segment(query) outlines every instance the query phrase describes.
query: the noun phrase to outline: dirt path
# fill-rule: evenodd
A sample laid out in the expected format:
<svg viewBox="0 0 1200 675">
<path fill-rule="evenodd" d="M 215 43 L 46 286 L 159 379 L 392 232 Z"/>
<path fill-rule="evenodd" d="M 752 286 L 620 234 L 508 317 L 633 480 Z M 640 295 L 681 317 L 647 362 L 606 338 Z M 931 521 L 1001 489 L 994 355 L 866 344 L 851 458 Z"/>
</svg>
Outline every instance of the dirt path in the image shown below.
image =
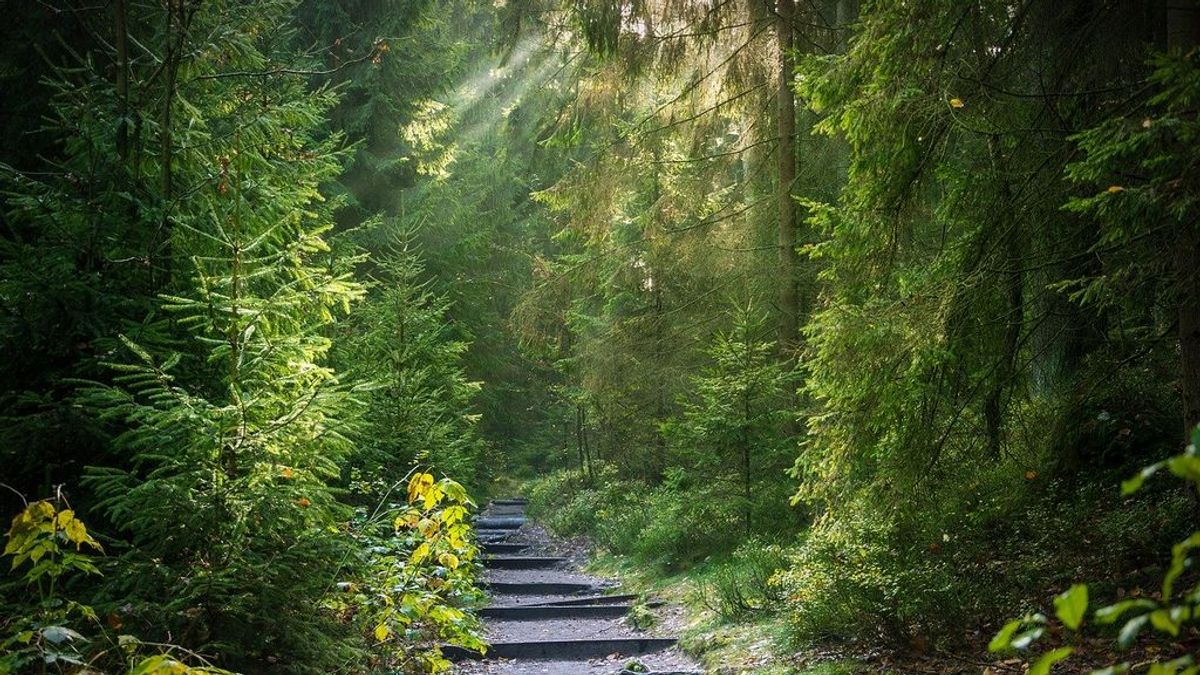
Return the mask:
<svg viewBox="0 0 1200 675">
<path fill-rule="evenodd" d="M 586 551 L 553 538 L 541 528 L 525 520 L 523 500 L 496 500 L 482 513 L 476 524 L 479 537 L 487 555 L 484 578 L 492 603 L 481 612 L 491 648 L 484 660 L 473 660 L 466 652 L 447 652 L 460 660 L 456 672 L 466 674 L 556 675 L 633 673 L 690 674 L 703 672 L 674 646 L 674 639 L 650 635 L 635 628 L 626 616 L 636 598 L 621 594 L 613 583 L 578 571 Z"/>
</svg>

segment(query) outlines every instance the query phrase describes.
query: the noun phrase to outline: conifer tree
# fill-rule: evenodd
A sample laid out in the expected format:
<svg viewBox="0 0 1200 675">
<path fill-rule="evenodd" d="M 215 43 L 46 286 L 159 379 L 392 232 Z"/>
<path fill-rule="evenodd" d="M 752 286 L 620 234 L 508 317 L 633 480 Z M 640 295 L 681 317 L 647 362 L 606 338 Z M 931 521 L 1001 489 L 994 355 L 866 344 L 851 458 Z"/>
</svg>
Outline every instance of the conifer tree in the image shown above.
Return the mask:
<svg viewBox="0 0 1200 675">
<path fill-rule="evenodd" d="M 85 388 L 80 401 L 112 425 L 121 465 L 94 468 L 87 479 L 113 523 L 128 534 L 130 545 L 109 582 L 109 596 L 123 600 L 127 623 L 144 626 L 143 634 L 221 652 L 224 665 L 274 663 L 289 670 L 321 671 L 349 654 L 336 626 L 315 609 L 336 578 L 345 541 L 329 534 L 347 515 L 330 488 L 350 447 L 344 430 L 354 408 L 349 389 L 324 362 L 331 343 L 325 328 L 363 294 L 344 263 L 331 254 L 325 235 L 332 225 L 331 206 L 320 190 L 340 172 L 339 139 L 322 132 L 323 116 L 335 99 L 328 91 L 306 92 L 302 80 L 269 72 L 289 54 L 276 52 L 290 2 L 214 3 L 189 9 L 190 34 L 219 36 L 207 45 L 185 43 L 174 90 L 163 91 L 167 104 L 188 121 L 172 130 L 158 129 L 160 143 L 149 146 L 140 160 L 146 174 L 171 176 L 172 196 L 135 212 L 142 229 L 166 227 L 165 249 L 156 259 L 169 266 L 168 284 L 144 330 L 127 333 L 105 359 L 119 374 L 114 383 Z M 83 153 L 91 135 L 70 140 Z"/>
<path fill-rule="evenodd" d="M 689 380 L 690 390 L 680 401 L 681 414 L 667 426 L 667 434 L 676 450 L 678 465 L 699 473 L 696 484 L 716 487 L 709 498 L 714 504 L 724 504 L 736 514 L 747 532 L 756 526 L 769 529 L 778 528 L 778 516 L 782 511 L 778 491 L 767 488 L 790 465 L 792 448 L 782 431 L 794 416 L 788 403 L 795 378 L 791 371 L 775 358 L 775 342 L 762 337 L 770 331 L 766 315 L 748 306 L 736 311 L 732 328 L 715 336 L 707 351 L 711 365 Z M 773 513 L 770 522 L 755 522 L 754 512 L 762 513 L 764 507 Z"/>
<path fill-rule="evenodd" d="M 385 489 L 417 464 L 429 465 L 469 485 L 478 485 L 484 477 L 482 455 L 485 446 L 475 429 L 479 417 L 471 411 L 481 383 L 468 381 L 461 364 L 469 343 L 457 336 L 446 318 L 451 305 L 445 297 L 432 292 L 411 235 L 397 234 L 390 249 L 375 258 L 372 293 L 342 329 L 336 356 L 338 364 L 371 379 L 373 384 L 363 397 L 367 407 L 353 463 L 359 476 L 369 476 Z"/>
</svg>

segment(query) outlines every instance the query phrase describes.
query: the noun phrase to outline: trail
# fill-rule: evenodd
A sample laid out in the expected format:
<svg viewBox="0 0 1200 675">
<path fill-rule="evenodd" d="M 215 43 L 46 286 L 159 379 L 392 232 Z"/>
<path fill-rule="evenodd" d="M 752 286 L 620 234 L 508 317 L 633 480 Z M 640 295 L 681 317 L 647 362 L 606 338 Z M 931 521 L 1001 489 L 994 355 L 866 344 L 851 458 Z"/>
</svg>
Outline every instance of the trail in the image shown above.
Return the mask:
<svg viewBox="0 0 1200 675">
<path fill-rule="evenodd" d="M 678 675 L 702 672 L 675 648 L 675 638 L 652 636 L 635 629 L 626 618 L 637 596 L 622 594 L 612 583 L 581 572 L 572 558 L 547 555 L 552 547 L 526 519 L 524 499 L 494 500 L 476 522 L 479 538 L 486 554 L 484 579 L 492 603 L 481 612 L 491 647 L 483 661 L 476 654 L 449 648 L 446 654 L 461 661 L 456 672 L 465 674 L 562 675 L 589 673 L 610 675 L 635 672 Z M 637 663 L 647 670 L 626 670 Z"/>
</svg>

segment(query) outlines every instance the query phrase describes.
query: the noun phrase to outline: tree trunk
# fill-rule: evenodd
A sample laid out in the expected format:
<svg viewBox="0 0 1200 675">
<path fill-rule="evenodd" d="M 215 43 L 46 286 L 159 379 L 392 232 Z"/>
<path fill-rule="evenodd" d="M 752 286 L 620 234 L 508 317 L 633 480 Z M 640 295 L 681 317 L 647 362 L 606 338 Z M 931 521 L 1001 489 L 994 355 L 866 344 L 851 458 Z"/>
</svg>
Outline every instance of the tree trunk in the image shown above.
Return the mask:
<svg viewBox="0 0 1200 675">
<path fill-rule="evenodd" d="M 162 71 L 164 81 L 163 98 L 159 123 L 161 163 L 160 198 L 163 205 L 161 221 L 154 242 L 151 258 L 156 287 L 162 289 L 169 285 L 172 273 L 172 226 L 170 218 L 174 191 L 173 162 L 174 158 L 173 117 L 173 105 L 176 94 L 178 76 L 188 28 L 195 8 L 187 6 L 187 0 L 170 0 L 166 3 L 164 52 Z"/>
<path fill-rule="evenodd" d="M 984 404 L 984 414 L 989 450 L 993 457 L 1000 457 L 1003 447 L 1004 399 L 1011 390 L 1017 371 L 1017 361 L 1024 315 L 1022 234 L 1017 220 L 1011 217 L 1015 209 L 1014 199 L 1008 184 L 1003 158 L 998 139 L 994 135 L 989 141 L 988 146 L 993 171 L 999 184 L 1000 206 L 999 212 L 1008 217 L 1001 219 L 997 226 L 1005 228 L 1000 234 L 1004 258 L 1003 268 L 1005 293 L 1005 323 L 1000 361 L 995 370 L 992 384 Z"/>
<path fill-rule="evenodd" d="M 1185 439 L 1190 438 L 1191 429 L 1200 423 L 1200 239 L 1193 223 L 1183 223 L 1176 240 L 1175 263 L 1179 286 L 1178 323 L 1181 363 L 1181 382 Z"/>
<path fill-rule="evenodd" d="M 779 347 L 786 360 L 790 361 L 799 342 L 800 301 L 798 283 L 798 271 L 796 205 L 791 192 L 796 180 L 797 168 L 796 129 L 796 102 L 792 86 L 795 66 L 794 55 L 794 34 L 795 0 L 778 0 L 776 26 L 779 59 L 777 76 L 778 156 L 778 184 L 777 188 L 779 268 Z"/>
<path fill-rule="evenodd" d="M 583 435 L 583 405 L 576 403 L 576 441 L 581 477 L 585 478 L 587 474 L 586 460 Z"/>
<path fill-rule="evenodd" d="M 752 474 L 750 433 L 751 415 L 751 389 L 748 381 L 743 391 L 742 400 L 743 416 L 741 438 L 742 451 L 743 495 L 745 501 L 744 508 L 744 521 L 746 532 L 750 532 L 752 525 Z M 751 357 L 751 349 L 749 331 L 747 331 L 745 337 L 745 369 L 749 372 Z"/>
</svg>

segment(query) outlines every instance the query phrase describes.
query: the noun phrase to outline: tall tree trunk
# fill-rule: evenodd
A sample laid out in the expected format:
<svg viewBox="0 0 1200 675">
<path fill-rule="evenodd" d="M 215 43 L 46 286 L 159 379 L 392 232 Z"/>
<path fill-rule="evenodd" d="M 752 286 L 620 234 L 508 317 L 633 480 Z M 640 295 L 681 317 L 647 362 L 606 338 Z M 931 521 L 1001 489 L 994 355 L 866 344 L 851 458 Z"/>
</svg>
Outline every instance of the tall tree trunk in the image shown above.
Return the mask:
<svg viewBox="0 0 1200 675">
<path fill-rule="evenodd" d="M 798 271 L 796 205 L 791 192 L 796 180 L 797 168 L 796 127 L 796 102 L 792 85 L 795 66 L 794 45 L 795 0 L 778 0 L 776 7 L 776 26 L 778 54 L 777 90 L 778 144 L 778 182 L 777 191 L 778 213 L 779 281 L 779 347 L 787 360 L 791 360 L 799 341 L 800 304 Z"/>
<path fill-rule="evenodd" d="M 994 136 L 987 142 L 993 171 L 999 184 L 1000 208 L 997 212 L 1005 215 L 997 225 L 1004 229 L 1000 234 L 1004 258 L 1005 322 L 1000 361 L 995 370 L 992 384 L 984 403 L 984 414 L 989 450 L 994 457 L 1001 456 L 1003 444 L 1004 398 L 1011 390 L 1017 371 L 1017 361 L 1024 315 L 1022 234 L 1017 220 L 1013 217 L 1015 205 L 1012 193 L 1008 184 L 1004 162 L 998 138 Z"/>
<path fill-rule="evenodd" d="M 742 393 L 742 408 L 743 416 L 741 434 L 743 486 L 744 510 L 744 524 L 748 534 L 752 528 L 752 464 L 750 436 L 751 412 L 751 393 L 748 381 Z M 745 360 L 744 367 L 748 372 L 751 365 L 751 348 L 749 330 L 745 336 Z"/>
<path fill-rule="evenodd" d="M 576 403 L 576 443 L 577 447 L 581 478 L 586 478 L 587 472 L 587 466 L 585 452 L 583 430 L 584 421 L 582 404 Z"/>
<path fill-rule="evenodd" d="M 1185 438 L 1190 437 L 1190 430 L 1200 423 L 1200 239 L 1193 223 L 1183 223 L 1176 239 L 1176 249 L 1174 259 L 1179 286 L 1178 323 L 1181 363 L 1181 376 Z"/>
<path fill-rule="evenodd" d="M 176 95 L 178 75 L 190 20 L 197 6 L 188 7 L 187 0 L 166 0 L 164 51 L 162 73 L 164 80 L 163 98 L 159 122 L 161 165 L 160 187 L 162 208 L 162 215 L 151 258 L 156 285 L 160 290 L 170 284 L 172 270 L 172 226 L 169 214 L 173 208 L 174 188 L 173 162 L 174 158 L 173 106 Z"/>
<path fill-rule="evenodd" d="M 1178 286 L 1178 325 L 1181 361 L 1181 376 L 1185 438 L 1189 438 L 1192 430 L 1200 421 L 1200 235 L 1194 222 L 1179 223 L 1174 257 Z M 1168 3 L 1166 15 L 1168 52 L 1183 55 L 1200 44 L 1200 12 L 1194 3 Z"/>
</svg>

